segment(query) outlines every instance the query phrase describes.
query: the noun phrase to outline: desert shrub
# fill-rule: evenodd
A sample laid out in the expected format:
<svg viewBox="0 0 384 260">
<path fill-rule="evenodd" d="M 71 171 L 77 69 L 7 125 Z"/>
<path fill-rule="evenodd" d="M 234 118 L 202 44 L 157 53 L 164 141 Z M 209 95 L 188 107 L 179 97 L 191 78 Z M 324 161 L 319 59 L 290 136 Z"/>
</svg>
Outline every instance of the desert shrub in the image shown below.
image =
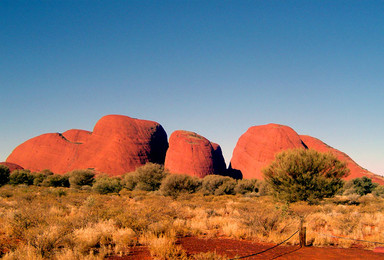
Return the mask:
<svg viewBox="0 0 384 260">
<path fill-rule="evenodd" d="M 352 180 L 354 189 L 355 189 L 356 193 L 362 196 L 370 193 L 379 185 L 375 183 L 372 183 L 372 180 L 369 178 L 365 176 L 361 177 L 363 178 L 356 178 Z"/>
<path fill-rule="evenodd" d="M 320 153 L 311 149 L 292 149 L 277 154 L 274 161 L 267 167 L 263 171 L 266 180 L 270 186 L 274 195 L 278 198 L 289 202 L 302 201 L 315 202 L 326 197 L 333 197 L 339 189 L 343 188 L 343 181 L 341 178 L 347 175 L 349 171 L 344 162 L 340 162 L 332 153 Z"/>
<path fill-rule="evenodd" d="M 257 183 L 258 183 L 256 179 L 250 179 L 252 180 L 246 179 L 241 179 L 243 180 L 238 180 L 236 186 L 234 190 L 236 194 L 243 194 L 255 192 L 259 192 L 259 188 L 257 187 Z"/>
<path fill-rule="evenodd" d="M 50 187 L 69 187 L 70 185 L 69 180 L 69 176 L 67 175 L 63 175 L 53 174 L 55 175 L 50 175 L 45 178 L 41 184 L 41 186 Z"/>
<path fill-rule="evenodd" d="M 9 183 L 13 185 L 23 184 L 28 185 L 33 185 L 34 179 L 34 175 L 28 170 L 14 170 L 10 175 L 9 179 Z"/>
<path fill-rule="evenodd" d="M 127 190 L 130 191 L 134 190 L 137 184 L 136 172 L 131 172 L 130 173 L 126 173 L 123 177 L 121 182 L 123 187 Z"/>
<path fill-rule="evenodd" d="M 75 170 L 69 173 L 68 172 L 70 187 L 73 188 L 79 188 L 83 186 L 92 186 L 94 182 L 94 178 L 95 174 L 92 170 Z"/>
<path fill-rule="evenodd" d="M 161 193 L 166 196 L 171 196 L 174 198 L 178 197 L 181 194 L 189 194 L 194 193 L 199 189 L 201 185 L 201 181 L 198 178 L 187 175 L 170 174 L 163 180 L 160 189 Z"/>
<path fill-rule="evenodd" d="M 134 190 L 154 191 L 159 189 L 162 181 L 168 174 L 164 169 L 162 165 L 152 163 L 148 163 L 145 165 L 137 168 L 135 172 L 127 173 L 123 178 L 123 183 L 124 187 L 128 190 Z"/>
<path fill-rule="evenodd" d="M 10 172 L 9 168 L 8 167 L 4 165 L 0 165 L 0 186 L 7 184 L 9 182 Z"/>
<path fill-rule="evenodd" d="M 225 176 L 213 175 L 209 175 L 205 177 L 204 177 L 202 181 L 202 187 L 201 191 L 206 195 L 215 195 L 234 194 L 235 192 L 236 182 L 233 178 Z"/>
<path fill-rule="evenodd" d="M 101 194 L 115 193 L 119 193 L 122 188 L 121 182 L 119 178 L 111 178 L 107 176 L 99 176 L 101 177 L 97 177 L 95 182 L 93 185 L 93 190 L 98 193 Z"/>
<path fill-rule="evenodd" d="M 374 189 L 372 193 L 374 196 L 384 198 L 384 186 L 380 185 L 378 186 Z"/>
<path fill-rule="evenodd" d="M 48 176 L 53 175 L 53 172 L 48 169 L 45 169 L 39 172 L 33 173 L 34 178 L 33 185 L 37 186 L 41 186 L 43 182 Z"/>
</svg>

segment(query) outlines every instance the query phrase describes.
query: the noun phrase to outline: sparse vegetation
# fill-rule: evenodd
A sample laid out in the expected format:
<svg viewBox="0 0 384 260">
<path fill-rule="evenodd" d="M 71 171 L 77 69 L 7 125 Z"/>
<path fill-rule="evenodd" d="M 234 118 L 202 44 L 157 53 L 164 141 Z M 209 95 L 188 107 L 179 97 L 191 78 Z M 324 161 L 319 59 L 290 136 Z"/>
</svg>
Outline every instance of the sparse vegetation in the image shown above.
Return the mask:
<svg viewBox="0 0 384 260">
<path fill-rule="evenodd" d="M 165 171 L 163 166 L 158 164 L 151 163 L 147 163 L 147 164 L 138 168 L 134 172 L 128 173 L 123 177 L 123 185 L 125 189 L 131 190 L 154 191 L 159 189 L 163 179 L 169 174 Z"/>
<path fill-rule="evenodd" d="M 29 185 L 33 185 L 34 179 L 34 175 L 28 170 L 14 170 L 10 175 L 9 179 L 9 183 L 12 185 L 17 185 L 22 184 Z"/>
<path fill-rule="evenodd" d="M 305 202 L 276 202 L 267 192 L 268 183 L 257 180 L 237 180 L 221 176 L 208 176 L 201 180 L 187 175 L 174 175 L 166 173 L 156 165 L 152 165 L 143 172 L 156 178 L 137 178 L 137 183 L 159 183 L 159 176 L 163 176 L 160 187 L 150 191 L 138 189 L 129 190 L 123 187 L 118 178 L 104 176 L 88 177 L 86 183 L 93 184 L 92 188 L 67 188 L 56 185 L 5 185 L 0 188 L 0 256 L 6 259 L 103 259 L 108 256 L 115 255 L 123 256 L 129 254 L 138 244 L 147 246 L 152 256 L 158 259 L 226 259 L 213 252 L 188 255 L 177 242 L 178 237 L 192 236 L 213 238 L 223 236 L 239 239 L 250 239 L 262 242 L 279 242 L 291 235 L 297 230 L 301 219 L 305 220 L 308 241 L 317 246 L 327 246 L 350 247 L 355 241 L 328 237 L 323 234 L 375 241 L 384 243 L 384 238 L 381 232 L 384 228 L 384 188 L 379 186 L 373 190 L 372 194 L 364 195 L 353 194 L 326 199 L 314 206 Z M 52 175 L 47 176 L 41 184 L 55 181 L 59 177 L 68 179 L 71 175 Z M 360 243 L 363 247 L 372 248 L 374 244 Z M 288 244 L 298 244 L 298 239 L 291 239 Z M 153 169 L 161 170 L 155 174 Z"/>
<path fill-rule="evenodd" d="M 279 199 L 290 202 L 301 201 L 307 201 L 312 203 L 316 203 L 320 200 L 324 198 L 332 197 L 342 188 L 344 183 L 342 177 L 348 176 L 349 170 L 345 163 L 340 161 L 331 153 L 324 154 L 310 149 L 294 149 L 284 151 L 276 155 L 275 159 L 268 167 L 263 170 L 265 178 L 272 189 L 274 195 Z"/>
<path fill-rule="evenodd" d="M 176 198 L 181 194 L 189 194 L 197 192 L 198 190 L 201 186 L 201 180 L 196 177 L 192 177 L 188 175 L 183 175 L 169 174 L 163 181 L 160 190 L 163 195 L 168 196 L 173 196 L 171 197 Z"/>
<path fill-rule="evenodd" d="M 83 186 L 92 186 L 94 182 L 95 173 L 91 170 L 75 170 L 69 173 L 68 172 L 69 178 L 70 187 L 76 188 L 80 188 Z"/>
</svg>

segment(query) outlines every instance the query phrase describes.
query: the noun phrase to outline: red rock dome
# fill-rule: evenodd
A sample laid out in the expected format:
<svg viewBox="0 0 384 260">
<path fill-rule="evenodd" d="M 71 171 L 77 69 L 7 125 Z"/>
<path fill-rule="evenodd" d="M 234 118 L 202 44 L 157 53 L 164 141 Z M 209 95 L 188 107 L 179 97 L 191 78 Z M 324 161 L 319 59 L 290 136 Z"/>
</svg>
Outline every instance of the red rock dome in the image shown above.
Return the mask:
<svg viewBox="0 0 384 260">
<path fill-rule="evenodd" d="M 155 122 L 151 121 L 136 119 L 120 115 L 109 115 L 100 119 L 95 126 L 93 133 L 82 130 L 71 130 L 67 131 L 62 134 L 46 134 L 33 138 L 18 146 L 7 159 L 7 162 L 11 162 L 19 164 L 33 171 L 39 171 L 43 169 L 49 169 L 54 172 L 61 174 L 76 169 L 83 169 L 90 168 L 111 175 L 120 175 L 134 170 L 138 167 L 148 162 L 160 163 L 164 163 L 165 154 L 168 147 L 167 136 L 161 125 Z"/>
<path fill-rule="evenodd" d="M 350 174 L 344 179 L 350 180 L 348 179 L 360 178 L 364 176 L 371 178 L 375 182 L 384 185 L 384 177 L 376 175 L 361 167 L 355 162 L 346 154 L 326 144 L 320 140 L 316 138 L 306 135 L 300 135 L 301 140 L 304 142 L 307 147 L 323 153 L 331 152 L 333 154 L 341 161 L 347 162 L 347 166 L 350 170 Z"/>
<path fill-rule="evenodd" d="M 276 124 L 266 124 L 268 125 L 254 126 L 249 128 L 239 139 L 234 149 L 230 165 L 230 170 L 237 170 L 241 171 L 242 177 L 245 179 L 250 179 L 254 178 L 263 180 L 262 169 L 270 164 L 274 159 L 276 154 L 286 149 L 301 148 L 305 148 L 305 146 L 302 142 L 298 134 L 290 127 Z"/>
<path fill-rule="evenodd" d="M 13 163 L 5 162 L 0 162 L 0 165 L 3 165 L 8 167 L 10 171 L 11 172 L 15 170 L 20 170 L 25 169 L 19 165 Z"/>
<path fill-rule="evenodd" d="M 165 168 L 169 170 L 171 173 L 182 174 L 186 174 L 202 178 L 207 175 L 214 174 L 223 174 L 225 170 L 225 163 L 222 155 L 220 146 L 216 144 L 212 144 L 209 140 L 193 132 L 178 130 L 171 134 L 169 142 L 169 148 L 166 155 L 165 164 Z"/>
</svg>

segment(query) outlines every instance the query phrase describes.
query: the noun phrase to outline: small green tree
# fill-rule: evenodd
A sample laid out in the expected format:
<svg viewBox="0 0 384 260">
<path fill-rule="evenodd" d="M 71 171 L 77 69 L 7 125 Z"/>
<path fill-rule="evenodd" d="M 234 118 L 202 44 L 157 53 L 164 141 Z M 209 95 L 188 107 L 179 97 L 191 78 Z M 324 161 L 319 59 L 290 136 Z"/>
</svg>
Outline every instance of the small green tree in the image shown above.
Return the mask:
<svg viewBox="0 0 384 260">
<path fill-rule="evenodd" d="M 92 186 L 95 180 L 94 179 L 95 173 L 91 170 L 75 170 L 69 173 L 68 172 L 70 187 L 73 188 L 79 188 L 83 186 Z"/>
<path fill-rule="evenodd" d="M 12 185 L 24 184 L 29 185 L 33 185 L 34 177 L 34 175 L 28 170 L 14 170 L 10 175 L 9 183 Z"/>
<path fill-rule="evenodd" d="M 272 189 L 273 194 L 278 198 L 289 202 L 302 201 L 315 202 L 326 197 L 331 197 L 335 195 L 337 191 L 343 187 L 343 181 L 341 178 L 347 176 L 349 171 L 344 162 L 340 162 L 332 153 L 320 153 L 311 149 L 293 149 L 284 151 L 276 155 L 275 160 L 267 167 L 263 171 L 265 179 Z"/>
<path fill-rule="evenodd" d="M 95 182 L 93 185 L 92 189 L 96 192 L 100 194 L 117 193 L 119 193 L 120 192 L 122 188 L 121 181 L 119 178 L 113 178 L 106 176 L 100 176 L 98 177 L 97 177 Z"/>
<path fill-rule="evenodd" d="M 150 191 L 154 191 L 159 189 L 163 179 L 168 175 L 168 172 L 163 169 L 165 168 L 161 165 L 152 163 L 147 163 L 147 164 L 138 168 L 133 172 L 125 174 L 123 178 L 123 186 L 128 190 L 137 190 Z"/>
<path fill-rule="evenodd" d="M 190 194 L 194 193 L 199 189 L 201 185 L 201 181 L 199 178 L 186 175 L 174 174 L 170 174 L 163 180 L 160 189 L 161 193 L 166 196 L 173 196 L 171 197 L 176 198 L 181 194 Z"/>
<path fill-rule="evenodd" d="M 68 175 L 64 175 L 52 174 L 54 175 L 49 175 L 42 181 L 41 186 L 50 187 L 69 187 L 70 185 L 69 181 L 69 177 Z"/>
<path fill-rule="evenodd" d="M 232 178 L 227 176 L 213 175 L 208 175 L 203 178 L 202 183 L 202 187 L 201 191 L 206 195 L 216 195 L 235 194 L 236 180 Z"/>
<path fill-rule="evenodd" d="M 365 176 L 361 177 L 363 178 L 356 178 L 352 180 L 354 191 L 361 196 L 374 192 L 372 191 L 379 185 L 376 183 L 372 183 L 372 180 L 369 178 Z"/>
<path fill-rule="evenodd" d="M 8 183 L 9 181 L 10 174 L 10 170 L 7 166 L 3 165 L 0 165 L 0 186 L 2 186 Z"/>
</svg>

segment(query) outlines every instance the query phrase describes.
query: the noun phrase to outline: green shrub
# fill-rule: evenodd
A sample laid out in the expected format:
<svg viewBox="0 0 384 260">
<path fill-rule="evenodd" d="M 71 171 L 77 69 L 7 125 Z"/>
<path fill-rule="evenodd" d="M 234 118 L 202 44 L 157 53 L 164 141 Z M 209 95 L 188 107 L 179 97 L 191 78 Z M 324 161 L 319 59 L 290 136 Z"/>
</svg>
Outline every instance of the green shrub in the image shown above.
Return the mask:
<svg viewBox="0 0 384 260">
<path fill-rule="evenodd" d="M 236 180 L 230 177 L 217 175 L 209 175 L 205 177 L 204 177 L 202 181 L 202 187 L 201 191 L 206 195 L 218 195 L 231 194 L 235 194 Z"/>
<path fill-rule="evenodd" d="M 341 178 L 348 175 L 349 171 L 344 162 L 340 162 L 332 153 L 323 154 L 311 149 L 294 149 L 281 152 L 276 155 L 275 160 L 267 168 L 263 169 L 264 175 L 274 194 L 278 198 L 289 202 L 302 201 L 315 202 L 325 197 L 333 197 L 339 189 L 343 188 L 343 181 Z"/>
<path fill-rule="evenodd" d="M 195 193 L 201 186 L 201 180 L 198 178 L 187 175 L 171 174 L 170 174 L 163 180 L 160 189 L 161 193 L 166 196 L 173 196 L 171 197 L 176 198 L 181 194 L 188 194 Z"/>
<path fill-rule="evenodd" d="M 259 192 L 259 190 L 258 185 L 257 187 L 258 181 L 255 179 L 243 179 L 237 181 L 237 184 L 234 190 L 236 194 L 243 194 L 255 192 L 255 193 Z"/>
<path fill-rule="evenodd" d="M 126 173 L 123 177 L 122 181 L 121 182 L 123 187 L 128 190 L 130 191 L 134 190 L 137 184 L 136 172 L 130 172 L 130 173 Z"/>
<path fill-rule="evenodd" d="M 373 191 L 372 193 L 374 196 L 384 198 L 384 186 L 380 185 L 378 185 Z"/>
<path fill-rule="evenodd" d="M 70 185 L 69 180 L 69 176 L 67 175 L 63 175 L 53 174 L 55 175 L 51 175 L 47 176 L 41 184 L 42 186 L 49 187 L 69 187 Z"/>
<path fill-rule="evenodd" d="M 68 172 L 70 187 L 73 188 L 79 188 L 86 185 L 88 186 L 92 186 L 95 180 L 94 179 L 95 173 L 91 170 L 75 170 L 69 173 Z"/>
<path fill-rule="evenodd" d="M 363 178 L 356 178 L 352 180 L 356 193 L 362 196 L 367 194 L 372 193 L 372 191 L 379 185 L 376 183 L 372 183 L 372 180 L 369 178 L 365 176 L 361 177 Z"/>
<path fill-rule="evenodd" d="M 101 194 L 115 193 L 119 193 L 121 191 L 122 187 L 121 182 L 119 178 L 111 178 L 107 176 L 99 176 L 101 177 L 97 177 L 95 182 L 93 185 L 93 190 L 98 193 Z"/>
<path fill-rule="evenodd" d="M 48 176 L 53 175 L 53 172 L 48 169 L 45 169 L 39 172 L 33 173 L 34 178 L 33 185 L 37 186 L 41 186 L 43 182 Z"/>
<path fill-rule="evenodd" d="M 168 174 L 164 169 L 162 165 L 151 163 L 147 163 L 147 164 L 136 169 L 136 171 L 131 173 L 127 173 L 124 177 L 123 181 L 124 187 L 128 190 L 133 190 L 154 191 L 159 189 L 162 181 Z"/>
<path fill-rule="evenodd" d="M 8 183 L 9 181 L 10 174 L 10 170 L 7 166 L 3 165 L 0 165 L 0 186 L 2 186 Z"/>
<path fill-rule="evenodd" d="M 33 185 L 34 179 L 34 177 L 32 173 L 28 170 L 16 170 L 12 172 L 9 177 L 9 183 L 12 185 L 17 185 L 22 184 L 29 185 Z"/>
</svg>

